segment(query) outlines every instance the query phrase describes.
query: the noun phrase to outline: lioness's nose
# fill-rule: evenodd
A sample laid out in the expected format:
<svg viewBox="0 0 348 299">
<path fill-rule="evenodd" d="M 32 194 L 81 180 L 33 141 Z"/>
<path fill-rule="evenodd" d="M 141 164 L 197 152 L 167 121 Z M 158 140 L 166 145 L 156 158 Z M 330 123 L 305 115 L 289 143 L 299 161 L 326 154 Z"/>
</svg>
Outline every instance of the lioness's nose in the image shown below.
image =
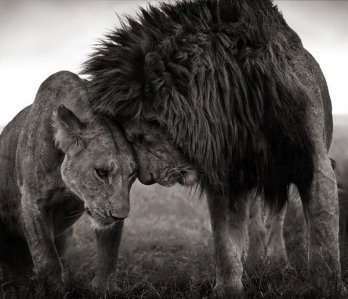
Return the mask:
<svg viewBox="0 0 348 299">
<path fill-rule="evenodd" d="M 116 210 L 112 210 L 108 213 L 110 217 L 116 221 L 117 220 L 122 220 L 128 217 L 129 211 L 129 207 L 127 206 L 124 207 Z"/>
<path fill-rule="evenodd" d="M 118 221 L 123 220 L 126 218 L 127 218 L 127 216 L 125 217 L 121 217 L 123 218 L 114 216 L 111 215 L 111 217 L 114 221 Z"/>
</svg>

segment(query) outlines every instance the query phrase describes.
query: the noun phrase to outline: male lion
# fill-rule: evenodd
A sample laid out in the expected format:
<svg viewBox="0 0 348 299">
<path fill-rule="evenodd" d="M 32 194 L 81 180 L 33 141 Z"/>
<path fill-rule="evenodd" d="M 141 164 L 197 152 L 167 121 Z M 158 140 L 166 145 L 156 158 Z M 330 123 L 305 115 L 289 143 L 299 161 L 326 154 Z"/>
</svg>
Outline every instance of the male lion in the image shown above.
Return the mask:
<svg viewBox="0 0 348 299">
<path fill-rule="evenodd" d="M 33 266 L 37 273 L 55 281 L 62 281 L 62 266 L 59 257 L 62 252 L 69 228 L 81 215 L 85 207 L 96 227 L 98 258 L 96 273 L 93 282 L 95 286 L 107 283 L 110 276 L 116 270 L 117 254 L 123 226 L 123 219 L 127 217 L 129 212 L 129 190 L 136 177 L 136 163 L 130 146 L 117 126 L 94 116 L 88 107 L 86 83 L 74 74 L 65 71 L 54 74 L 43 82 L 32 105 L 22 110 L 4 129 L 0 138 L 0 253 L 0 263 L 4 264 L 15 274 L 29 273 Z"/>
<path fill-rule="evenodd" d="M 255 194 L 263 196 L 266 203 L 275 209 L 281 209 L 286 202 L 289 185 L 293 182 L 299 190 L 309 223 L 311 244 L 309 259 L 310 270 L 322 278 L 335 277 L 340 281 L 341 273 L 339 260 L 337 188 L 334 173 L 327 153 L 331 142 L 332 132 L 331 102 L 324 77 L 317 62 L 304 48 L 299 37 L 286 23 L 275 5 L 269 0 L 187 0 L 141 9 L 138 19 L 128 18 L 121 28 L 109 34 L 86 63 L 84 73 L 89 74 L 91 79 L 90 103 L 96 112 L 118 118 L 135 150 L 139 166 L 139 180 L 146 184 L 157 183 L 168 185 L 178 182 L 186 183 L 196 177 L 208 198 L 216 258 L 216 292 L 240 292 L 243 287 L 241 279 L 243 268 L 241 260 L 247 233 L 248 205 Z"/>
</svg>

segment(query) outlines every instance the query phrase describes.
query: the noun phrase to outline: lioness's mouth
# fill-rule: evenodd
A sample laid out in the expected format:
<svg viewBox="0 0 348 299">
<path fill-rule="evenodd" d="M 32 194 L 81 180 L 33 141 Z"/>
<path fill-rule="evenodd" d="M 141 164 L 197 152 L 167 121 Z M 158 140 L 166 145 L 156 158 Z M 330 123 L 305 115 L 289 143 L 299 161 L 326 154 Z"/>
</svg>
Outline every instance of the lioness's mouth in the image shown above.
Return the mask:
<svg viewBox="0 0 348 299">
<path fill-rule="evenodd" d="M 107 216 L 102 215 L 100 212 L 98 213 L 95 211 L 88 209 L 90 208 L 85 208 L 86 212 L 94 222 L 96 224 L 99 226 L 101 226 L 106 227 L 111 225 L 116 222 L 117 222 L 115 219 Z"/>
</svg>

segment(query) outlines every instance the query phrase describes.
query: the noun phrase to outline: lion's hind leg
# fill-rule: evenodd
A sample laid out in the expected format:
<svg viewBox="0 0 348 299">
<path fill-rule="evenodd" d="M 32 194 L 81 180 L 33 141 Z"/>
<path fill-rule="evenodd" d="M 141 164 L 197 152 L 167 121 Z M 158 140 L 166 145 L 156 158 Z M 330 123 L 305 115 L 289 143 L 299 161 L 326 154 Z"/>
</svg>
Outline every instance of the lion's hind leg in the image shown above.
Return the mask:
<svg viewBox="0 0 348 299">
<path fill-rule="evenodd" d="M 313 180 L 309 190 L 305 191 L 301 190 L 300 191 L 309 228 L 310 241 L 309 258 L 309 268 L 311 273 L 317 282 L 319 286 L 326 287 L 341 285 L 341 273 L 339 247 L 339 227 L 338 204 L 336 179 L 331 162 L 327 154 L 320 154 L 315 159 Z"/>
<path fill-rule="evenodd" d="M 267 233 L 263 218 L 262 203 L 262 198 L 258 197 L 254 199 L 250 204 L 249 213 L 248 236 L 249 241 L 247 245 L 248 249 L 246 260 L 246 265 L 251 265 L 259 262 L 265 257 L 266 253 L 266 240 Z"/>
<path fill-rule="evenodd" d="M 267 250 L 267 256 L 274 260 L 281 261 L 287 261 L 287 256 L 285 242 L 283 234 L 284 221 L 285 219 L 287 208 L 287 202 L 279 212 L 273 213 L 269 211 L 265 222 L 266 222 L 267 237 L 266 238 L 267 246 L 266 244 Z"/>
</svg>

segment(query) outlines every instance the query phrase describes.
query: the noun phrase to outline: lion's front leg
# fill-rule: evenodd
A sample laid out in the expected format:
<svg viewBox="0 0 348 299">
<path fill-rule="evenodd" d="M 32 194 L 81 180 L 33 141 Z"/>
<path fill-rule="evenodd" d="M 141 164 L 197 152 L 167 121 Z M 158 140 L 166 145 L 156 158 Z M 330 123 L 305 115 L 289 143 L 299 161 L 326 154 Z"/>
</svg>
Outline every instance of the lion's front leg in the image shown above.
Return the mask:
<svg viewBox="0 0 348 299">
<path fill-rule="evenodd" d="M 341 274 L 339 248 L 339 225 L 338 206 L 337 187 L 334 172 L 329 158 L 326 153 L 316 158 L 315 165 L 314 178 L 310 189 L 302 196 L 308 220 L 310 239 L 309 262 L 309 267 L 311 272 L 315 277 L 323 282 L 330 280 L 336 285 L 336 282 L 341 283 Z"/>
<path fill-rule="evenodd" d="M 229 295 L 242 292 L 243 286 L 241 282 L 243 270 L 242 259 L 246 244 L 248 222 L 249 200 L 245 199 L 235 203 L 228 199 L 221 197 L 207 197 L 210 213 L 214 245 L 216 268 L 216 281 L 214 289 L 218 295 Z"/>
<path fill-rule="evenodd" d="M 250 203 L 249 213 L 249 217 L 248 232 L 249 240 L 247 256 L 247 264 L 251 265 L 258 262 L 262 260 L 266 253 L 266 230 L 263 219 L 262 212 L 262 200 L 259 196 Z"/>
<path fill-rule="evenodd" d="M 287 256 L 284 235 L 283 237 L 283 232 L 284 222 L 286 214 L 288 204 L 286 203 L 279 212 L 273 215 L 269 214 L 272 212 L 268 211 L 268 216 L 266 222 L 267 237 L 266 238 L 267 242 L 266 244 L 267 256 L 268 256 L 276 260 L 280 260 L 287 261 Z"/>
<path fill-rule="evenodd" d="M 97 245 L 97 263 L 96 268 L 95 275 L 92 282 L 92 287 L 99 288 L 99 287 L 114 290 L 117 288 L 116 283 L 116 275 L 118 255 L 118 251 L 121 241 L 124 220 L 123 221 L 115 222 L 112 226 L 105 229 L 96 229 Z"/>
<path fill-rule="evenodd" d="M 63 281 L 62 265 L 57 252 L 54 242 L 54 235 L 52 215 L 45 204 L 46 201 L 44 197 L 34 196 L 27 192 L 22 191 L 22 196 L 21 202 L 22 208 L 22 214 L 25 234 L 29 247 L 35 271 L 38 275 L 46 277 L 51 281 L 55 282 L 55 283 Z"/>
</svg>

